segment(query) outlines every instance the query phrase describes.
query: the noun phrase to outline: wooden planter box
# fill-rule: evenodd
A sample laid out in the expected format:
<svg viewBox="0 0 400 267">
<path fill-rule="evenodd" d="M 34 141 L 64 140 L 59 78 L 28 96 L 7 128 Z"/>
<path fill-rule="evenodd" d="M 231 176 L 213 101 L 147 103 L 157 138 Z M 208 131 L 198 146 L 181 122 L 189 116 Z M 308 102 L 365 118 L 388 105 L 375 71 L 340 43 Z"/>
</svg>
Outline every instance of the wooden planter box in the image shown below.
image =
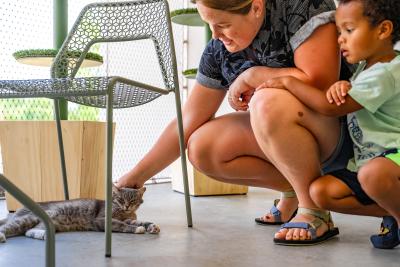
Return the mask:
<svg viewBox="0 0 400 267">
<path fill-rule="evenodd" d="M 248 187 L 246 186 L 224 183 L 211 178 L 200 172 L 193 167 L 189 161 L 187 161 L 188 174 L 189 190 L 189 194 L 193 196 L 202 196 L 221 195 L 242 194 L 246 194 L 248 191 Z M 183 192 L 183 185 L 181 165 L 180 158 L 172 164 L 172 190 L 184 193 Z"/>
<path fill-rule="evenodd" d="M 4 175 L 36 201 L 64 200 L 64 197 L 56 125 L 55 121 L 0 121 L 0 142 L 2 155 Z M 95 198 L 104 199 L 105 151 L 105 139 L 106 133 L 105 122 L 73 121 L 62 121 L 62 126 L 67 172 L 70 199 L 79 198 Z M 9 211 L 14 211 L 22 205 L 6 193 L 7 207 Z"/>
</svg>

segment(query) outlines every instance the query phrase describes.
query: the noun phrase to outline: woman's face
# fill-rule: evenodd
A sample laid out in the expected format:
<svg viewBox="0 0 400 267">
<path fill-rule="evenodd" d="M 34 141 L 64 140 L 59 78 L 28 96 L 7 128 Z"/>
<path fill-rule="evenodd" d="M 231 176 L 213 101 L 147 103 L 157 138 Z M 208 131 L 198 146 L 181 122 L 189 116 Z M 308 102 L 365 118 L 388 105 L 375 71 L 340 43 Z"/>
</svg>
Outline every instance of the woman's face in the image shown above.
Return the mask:
<svg viewBox="0 0 400 267">
<path fill-rule="evenodd" d="M 251 9 L 249 13 L 245 15 L 233 13 L 221 10 L 214 9 L 204 6 L 201 2 L 197 2 L 197 8 L 202 20 L 209 24 L 212 34 L 213 39 L 219 39 L 224 45 L 229 52 L 238 52 L 248 47 L 252 42 L 259 30 L 264 19 L 264 12 L 262 7 L 254 8 L 255 2 L 260 3 L 264 3 L 261 1 L 254 1 Z"/>
</svg>

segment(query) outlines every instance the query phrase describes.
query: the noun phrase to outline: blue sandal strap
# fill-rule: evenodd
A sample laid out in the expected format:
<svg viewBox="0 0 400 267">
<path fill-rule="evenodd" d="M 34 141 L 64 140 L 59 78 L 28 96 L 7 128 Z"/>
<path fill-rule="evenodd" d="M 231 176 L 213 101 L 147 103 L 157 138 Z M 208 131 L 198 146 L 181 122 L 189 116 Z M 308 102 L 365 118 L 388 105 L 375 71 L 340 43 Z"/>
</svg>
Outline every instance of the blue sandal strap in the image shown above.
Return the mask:
<svg viewBox="0 0 400 267">
<path fill-rule="evenodd" d="M 284 224 L 283 224 L 280 229 L 284 229 L 299 228 L 304 229 L 310 232 L 311 236 L 311 239 L 313 239 L 317 238 L 316 231 L 316 229 L 319 227 L 315 227 L 313 224 L 302 222 L 289 222 Z"/>
<path fill-rule="evenodd" d="M 283 224 L 281 227 L 281 229 L 287 229 L 296 228 L 307 229 L 309 228 L 309 224 L 304 222 L 290 222 Z"/>
<path fill-rule="evenodd" d="M 274 217 L 274 221 L 279 222 L 283 221 L 281 219 L 281 212 L 275 205 L 273 206 L 272 206 L 270 210 L 270 215 L 271 213 Z"/>
<path fill-rule="evenodd" d="M 387 228 L 391 228 L 395 225 L 397 225 L 397 223 L 394 217 L 392 216 L 383 216 L 382 225 Z"/>
</svg>

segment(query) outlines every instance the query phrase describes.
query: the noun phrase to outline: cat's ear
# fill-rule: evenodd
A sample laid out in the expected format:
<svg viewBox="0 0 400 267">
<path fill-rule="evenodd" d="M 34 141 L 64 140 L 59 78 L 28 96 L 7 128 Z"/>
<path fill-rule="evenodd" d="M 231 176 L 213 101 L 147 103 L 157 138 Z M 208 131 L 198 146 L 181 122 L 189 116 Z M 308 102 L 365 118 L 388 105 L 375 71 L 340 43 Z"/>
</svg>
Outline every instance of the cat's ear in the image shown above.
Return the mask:
<svg viewBox="0 0 400 267">
<path fill-rule="evenodd" d="M 144 187 L 142 187 L 138 189 L 141 194 L 143 195 L 146 190 L 146 187 L 142 186 Z"/>
<path fill-rule="evenodd" d="M 119 193 L 120 189 L 113 183 L 112 186 L 112 193 Z"/>
</svg>

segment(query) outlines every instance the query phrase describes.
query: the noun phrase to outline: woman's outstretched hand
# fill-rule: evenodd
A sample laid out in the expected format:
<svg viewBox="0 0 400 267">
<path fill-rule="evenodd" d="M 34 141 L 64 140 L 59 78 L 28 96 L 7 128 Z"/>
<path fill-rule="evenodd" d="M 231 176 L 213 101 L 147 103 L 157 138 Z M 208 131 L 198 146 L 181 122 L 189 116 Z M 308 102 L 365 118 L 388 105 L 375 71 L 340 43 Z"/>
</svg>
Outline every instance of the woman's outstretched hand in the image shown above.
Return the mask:
<svg viewBox="0 0 400 267">
<path fill-rule="evenodd" d="M 137 179 L 133 179 L 130 175 L 129 177 L 129 172 L 118 179 L 118 181 L 114 182 L 114 185 L 118 188 L 134 188 L 138 189 L 144 186 L 144 182 L 138 181 Z"/>
</svg>

